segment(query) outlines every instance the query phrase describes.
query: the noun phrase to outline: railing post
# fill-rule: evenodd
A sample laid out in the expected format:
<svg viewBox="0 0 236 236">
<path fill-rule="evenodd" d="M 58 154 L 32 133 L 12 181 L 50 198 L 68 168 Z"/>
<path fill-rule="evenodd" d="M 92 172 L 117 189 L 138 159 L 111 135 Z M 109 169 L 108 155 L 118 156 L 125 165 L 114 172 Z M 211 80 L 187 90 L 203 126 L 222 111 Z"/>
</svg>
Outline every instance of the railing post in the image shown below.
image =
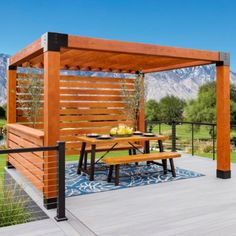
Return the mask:
<svg viewBox="0 0 236 236">
<path fill-rule="evenodd" d="M 145 132 L 147 132 L 148 125 L 148 121 L 146 119 L 145 121 Z"/>
<path fill-rule="evenodd" d="M 213 131 L 212 129 L 212 134 L 213 148 L 213 160 L 215 160 L 215 125 L 212 125 Z"/>
<path fill-rule="evenodd" d="M 57 196 L 58 194 L 57 201 L 57 215 L 55 218 L 56 221 L 63 221 L 67 220 L 67 217 L 65 215 L 65 142 L 62 142 L 58 141 L 57 144 L 58 150 L 57 148 L 58 166 L 58 187 Z"/>
<path fill-rule="evenodd" d="M 174 119 L 172 122 L 172 152 L 176 152 L 176 122 Z"/>
<path fill-rule="evenodd" d="M 194 156 L 194 123 L 192 123 L 192 156 Z"/>
</svg>

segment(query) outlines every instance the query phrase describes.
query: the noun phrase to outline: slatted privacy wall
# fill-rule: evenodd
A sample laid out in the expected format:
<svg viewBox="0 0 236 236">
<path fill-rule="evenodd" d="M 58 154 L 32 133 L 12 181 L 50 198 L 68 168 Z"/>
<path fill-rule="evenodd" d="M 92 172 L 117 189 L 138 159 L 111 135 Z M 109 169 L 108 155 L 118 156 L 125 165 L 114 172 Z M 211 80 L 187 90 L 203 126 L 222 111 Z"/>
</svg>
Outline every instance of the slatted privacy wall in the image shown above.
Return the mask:
<svg viewBox="0 0 236 236">
<path fill-rule="evenodd" d="M 125 88 L 130 90 L 132 94 L 134 87 L 134 78 L 113 78 L 93 77 L 71 76 L 64 75 L 60 77 L 60 140 L 67 142 L 66 146 L 67 148 L 67 154 L 79 154 L 80 143 L 77 140 L 76 136 L 81 134 L 96 133 L 108 133 L 112 127 L 116 126 L 121 123 L 133 126 L 133 122 L 128 118 L 125 104 L 122 98 L 122 84 L 125 83 Z"/>
<path fill-rule="evenodd" d="M 66 141 L 66 150 L 67 154 L 78 154 L 80 146 L 80 144 L 77 140 L 76 136 L 81 134 L 96 133 L 108 133 L 112 127 L 116 126 L 119 124 L 126 124 L 133 127 L 133 121 L 131 121 L 127 115 L 127 110 L 123 98 L 122 88 L 124 83 L 126 89 L 130 90 L 131 94 L 134 88 L 134 78 L 120 78 L 98 77 L 91 77 L 68 75 L 60 75 L 60 141 Z M 19 123 L 31 127 L 34 125 L 26 118 L 25 111 L 28 109 L 32 109 L 32 94 L 30 94 L 28 90 L 32 78 L 36 78 L 41 81 L 40 86 L 42 86 L 39 101 L 41 105 L 39 115 L 37 118 L 34 128 L 43 130 L 43 74 L 35 74 L 17 73 L 17 113 L 17 123 Z"/>
</svg>

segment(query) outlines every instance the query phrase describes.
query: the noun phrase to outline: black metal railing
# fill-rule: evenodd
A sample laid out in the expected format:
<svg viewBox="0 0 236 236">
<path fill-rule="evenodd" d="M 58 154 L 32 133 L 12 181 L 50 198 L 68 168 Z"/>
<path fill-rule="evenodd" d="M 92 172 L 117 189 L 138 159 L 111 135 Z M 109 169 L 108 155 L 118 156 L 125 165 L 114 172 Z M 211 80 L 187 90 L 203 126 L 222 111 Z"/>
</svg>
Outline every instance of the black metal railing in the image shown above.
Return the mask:
<svg viewBox="0 0 236 236">
<path fill-rule="evenodd" d="M 193 157 L 195 154 L 195 127 L 200 126 L 206 126 L 210 127 L 211 131 L 212 147 L 212 159 L 215 160 L 216 154 L 216 147 L 215 143 L 216 139 L 215 134 L 216 134 L 215 130 L 216 124 L 214 123 L 198 122 L 178 121 L 173 120 L 172 122 L 160 121 L 146 121 L 146 129 L 147 131 L 152 132 L 154 126 L 158 125 L 158 133 L 161 134 L 162 134 L 162 125 L 166 124 L 170 126 L 171 132 L 171 147 L 172 151 L 176 151 L 177 149 L 177 147 L 176 146 L 178 141 L 177 136 L 177 126 L 180 125 L 190 125 L 191 129 L 191 153 Z"/>
<path fill-rule="evenodd" d="M 41 147 L 25 148 L 8 149 L 0 150 L 0 155 L 3 154 L 28 153 L 35 152 L 56 151 L 57 161 L 57 176 L 58 174 L 57 183 L 58 181 L 57 188 L 58 186 L 57 193 L 57 214 L 55 218 L 58 221 L 62 221 L 67 220 L 65 213 L 65 142 L 58 141 L 56 145 L 56 146 Z M 14 168 L 8 161 L 7 163 L 7 167 L 10 168 Z"/>
</svg>

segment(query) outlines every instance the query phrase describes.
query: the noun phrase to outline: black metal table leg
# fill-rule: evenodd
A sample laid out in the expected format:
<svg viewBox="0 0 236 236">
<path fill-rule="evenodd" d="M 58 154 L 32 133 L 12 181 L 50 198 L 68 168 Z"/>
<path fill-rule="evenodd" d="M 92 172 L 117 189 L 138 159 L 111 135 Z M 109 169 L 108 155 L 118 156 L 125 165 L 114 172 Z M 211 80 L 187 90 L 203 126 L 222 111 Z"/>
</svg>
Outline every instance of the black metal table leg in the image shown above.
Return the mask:
<svg viewBox="0 0 236 236">
<path fill-rule="evenodd" d="M 106 181 L 111 182 L 113 171 L 113 167 L 115 166 L 111 165 L 109 167 L 108 180 Z"/>
<path fill-rule="evenodd" d="M 176 177 L 176 173 L 174 165 L 174 162 L 172 158 L 169 159 L 169 160 L 171 168 L 173 178 L 174 177 Z"/>
<path fill-rule="evenodd" d="M 133 156 L 134 155 L 136 155 L 137 154 L 136 149 L 132 149 Z M 135 162 L 135 165 L 138 166 L 138 162 Z"/>
<path fill-rule="evenodd" d="M 146 140 L 144 144 L 144 151 L 145 155 L 146 153 L 150 153 L 150 144 L 149 140 Z M 150 161 L 147 161 L 147 165 L 150 165 Z"/>
<path fill-rule="evenodd" d="M 118 186 L 119 184 L 119 177 L 120 165 L 118 164 L 119 165 L 115 165 L 115 186 Z"/>
<path fill-rule="evenodd" d="M 167 161 L 165 158 L 163 161 L 162 159 L 163 171 L 164 175 L 168 174 L 167 173 Z M 162 140 L 158 140 L 159 150 L 160 152 L 164 152 L 164 149 Z"/>
<path fill-rule="evenodd" d="M 85 154 L 86 142 L 82 142 L 82 148 L 81 146 L 80 156 L 78 164 L 77 174 L 81 174 L 81 170 L 83 162 L 84 154 Z"/>
<path fill-rule="evenodd" d="M 167 159 L 163 159 L 162 162 L 163 168 L 163 172 L 165 176 L 167 173 Z"/>
<path fill-rule="evenodd" d="M 93 181 L 94 179 L 95 162 L 96 147 L 96 144 L 92 144 L 91 147 L 91 161 L 90 176 L 90 181 Z"/>
<path fill-rule="evenodd" d="M 87 162 L 88 152 L 85 151 L 84 160 L 84 169 L 87 170 Z"/>
</svg>

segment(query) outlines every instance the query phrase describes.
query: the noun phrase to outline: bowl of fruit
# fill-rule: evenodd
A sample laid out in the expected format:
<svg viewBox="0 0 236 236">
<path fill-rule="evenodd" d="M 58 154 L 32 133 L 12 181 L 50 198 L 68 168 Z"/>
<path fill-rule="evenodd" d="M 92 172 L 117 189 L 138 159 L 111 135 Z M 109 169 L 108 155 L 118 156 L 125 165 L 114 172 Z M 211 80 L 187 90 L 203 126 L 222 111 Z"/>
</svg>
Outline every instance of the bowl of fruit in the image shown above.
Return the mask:
<svg viewBox="0 0 236 236">
<path fill-rule="evenodd" d="M 126 125 L 121 124 L 117 127 L 113 127 L 110 131 L 110 135 L 116 137 L 127 137 L 132 136 L 133 132 L 133 128 L 130 127 Z"/>
</svg>

